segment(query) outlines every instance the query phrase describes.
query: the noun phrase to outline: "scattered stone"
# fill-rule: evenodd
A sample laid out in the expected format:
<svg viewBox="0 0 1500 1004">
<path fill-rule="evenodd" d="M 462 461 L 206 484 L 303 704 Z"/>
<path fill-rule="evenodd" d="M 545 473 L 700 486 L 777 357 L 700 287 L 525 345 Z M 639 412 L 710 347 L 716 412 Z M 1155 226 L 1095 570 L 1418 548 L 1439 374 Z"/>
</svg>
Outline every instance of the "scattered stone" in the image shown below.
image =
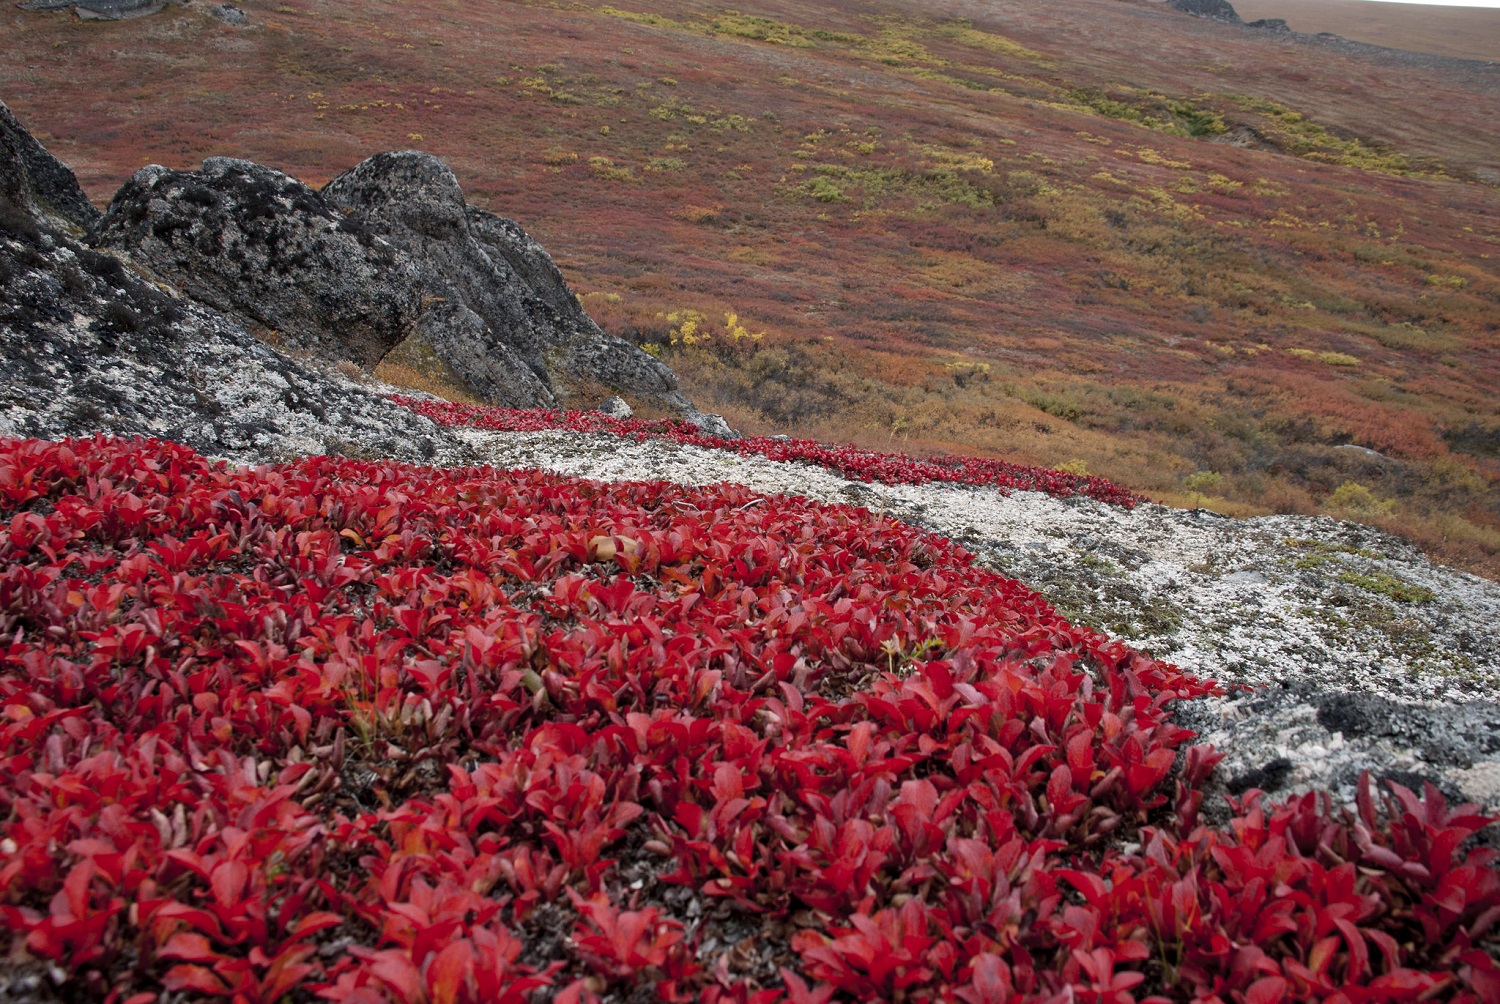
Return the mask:
<svg viewBox="0 0 1500 1004">
<path fill-rule="evenodd" d="M 1238 24 L 1243 22 L 1240 17 L 1228 0 L 1169 0 L 1170 6 L 1179 11 L 1197 16 Z"/>
<path fill-rule="evenodd" d="M 1245 27 L 1278 33 L 1289 33 L 1291 29 L 1286 20 L 1278 18 L 1265 18 L 1247 23 Z"/>
<path fill-rule="evenodd" d="M 1362 458 L 1384 465 L 1392 464 L 1392 459 L 1376 450 L 1353 444 L 1340 444 L 1330 449 L 1354 454 Z"/>
<path fill-rule="evenodd" d="M 1252 788 L 1269 793 L 1276 793 L 1293 769 L 1292 761 L 1284 757 L 1278 757 L 1258 767 L 1229 779 L 1224 785 L 1231 794 L 1240 795 Z"/>
<path fill-rule="evenodd" d="M 620 420 L 626 420 L 633 417 L 633 411 L 624 399 L 614 395 L 601 403 L 596 410 L 605 415 Z"/>
<path fill-rule="evenodd" d="M 209 8 L 209 15 L 232 26 L 244 26 L 249 24 L 250 20 L 248 14 L 240 8 L 232 4 L 220 4 Z"/>
<path fill-rule="evenodd" d="M 733 439 L 738 438 L 738 433 L 730 427 L 724 418 L 716 414 L 704 413 L 693 411 L 684 415 L 685 420 L 696 427 L 705 435 L 723 439 Z"/>
</svg>

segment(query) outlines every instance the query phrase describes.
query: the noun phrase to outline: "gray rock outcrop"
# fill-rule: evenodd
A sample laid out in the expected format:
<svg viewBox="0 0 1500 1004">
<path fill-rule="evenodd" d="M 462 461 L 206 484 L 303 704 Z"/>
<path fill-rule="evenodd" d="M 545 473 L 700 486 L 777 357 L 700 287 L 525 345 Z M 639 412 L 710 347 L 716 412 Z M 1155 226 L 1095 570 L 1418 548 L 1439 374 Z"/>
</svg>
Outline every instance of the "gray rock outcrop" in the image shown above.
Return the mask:
<svg viewBox="0 0 1500 1004">
<path fill-rule="evenodd" d="M 515 223 L 467 204 L 455 174 L 437 158 L 413 150 L 375 155 L 316 191 L 274 169 L 242 160 L 210 158 L 199 172 L 144 167 L 120 190 L 91 236 L 97 247 L 114 249 L 213 308 L 268 330 L 273 341 L 323 358 L 349 360 L 368 371 L 403 340 L 417 335 L 475 394 L 495 405 L 548 408 L 569 401 L 576 389 L 607 389 L 663 406 L 716 433 L 733 435 L 719 418 L 700 414 L 680 392 L 672 370 L 632 344 L 604 333 L 582 309 L 548 254 Z"/>
<path fill-rule="evenodd" d="M 213 6 L 209 10 L 210 16 L 227 24 L 235 26 L 244 26 L 249 24 L 250 19 L 244 10 L 235 5 L 226 3 Z"/>
<path fill-rule="evenodd" d="M 0 101 L 0 197 L 27 215 L 86 230 L 98 221 L 100 213 L 87 199 L 71 170 L 54 156 L 23 127 L 4 103 Z"/>
<path fill-rule="evenodd" d="M 273 332 L 272 339 L 323 358 L 349 360 L 368 370 L 413 331 L 423 312 L 420 266 L 402 250 L 326 203 L 316 191 L 273 169 L 242 160 L 210 158 L 199 172 L 175 171 L 153 165 L 139 170 L 119 191 L 93 233 L 94 246 L 121 251 L 192 298 Z"/>
<path fill-rule="evenodd" d="M 1240 17 L 1228 0 L 1169 0 L 1170 6 L 1179 11 L 1197 16 L 1238 24 L 1243 22 Z"/>
<path fill-rule="evenodd" d="M 244 463 L 280 462 L 306 455 L 334 454 L 448 464 L 464 463 L 468 453 L 445 430 L 332 370 L 292 360 L 261 342 L 228 316 L 168 294 L 132 274 L 116 257 L 94 251 L 45 226 L 18 233 L 0 214 L 0 284 L 6 291 L 0 306 L 0 435 L 54 439 L 98 433 L 150 436 L 186 444 L 206 455 Z"/>
<path fill-rule="evenodd" d="M 386 443 L 370 452 L 421 460 L 433 457 L 435 428 L 363 389 L 353 379 L 410 337 L 421 338 L 457 377 L 494 404 L 554 407 L 581 388 L 591 396 L 610 389 L 670 409 L 714 436 L 734 436 L 721 417 L 699 413 L 679 391 L 671 370 L 633 345 L 605 334 L 584 312 L 547 253 L 516 224 L 468 205 L 451 170 L 430 155 L 412 152 L 377 155 L 317 192 L 279 171 L 244 160 L 211 157 L 198 172 L 148 166 L 127 181 L 101 217 L 73 177 L 0 103 L 0 272 L 8 295 L 0 310 L 0 430 L 28 436 L 68 435 L 92 431 L 139 432 L 176 439 L 215 456 L 270 457 L 279 436 L 302 452 L 341 452 L 339 426 Z M 289 360 L 266 343 L 297 351 L 301 363 Z"/>
<path fill-rule="evenodd" d="M 26 11 L 46 11 L 72 8 L 79 17 L 86 20 L 123 20 L 155 14 L 167 5 L 166 0 L 24 0 L 17 6 Z"/>
<path fill-rule="evenodd" d="M 343 454 L 451 464 L 467 462 L 469 452 L 446 431 L 334 370 L 292 360 L 255 338 L 236 320 L 201 304 L 171 294 L 144 280 L 116 256 L 90 249 L 68 231 L 94 211 L 72 175 L 0 105 L 0 325 L 0 435 L 55 439 L 101 432 L 158 437 L 184 443 L 207 455 L 252 463 L 293 459 L 306 454 Z"/>
<path fill-rule="evenodd" d="M 560 393 L 553 376 L 565 383 L 599 383 L 629 394 L 686 406 L 671 370 L 633 345 L 605 334 L 583 310 L 546 251 L 513 222 L 467 204 L 455 174 L 440 160 L 417 150 L 377 154 L 332 180 L 321 192 L 330 204 L 408 249 L 427 269 L 422 281 L 426 301 L 438 305 L 423 321 L 422 332 L 438 354 L 482 396 L 497 403 L 527 406 L 555 404 Z"/>
</svg>

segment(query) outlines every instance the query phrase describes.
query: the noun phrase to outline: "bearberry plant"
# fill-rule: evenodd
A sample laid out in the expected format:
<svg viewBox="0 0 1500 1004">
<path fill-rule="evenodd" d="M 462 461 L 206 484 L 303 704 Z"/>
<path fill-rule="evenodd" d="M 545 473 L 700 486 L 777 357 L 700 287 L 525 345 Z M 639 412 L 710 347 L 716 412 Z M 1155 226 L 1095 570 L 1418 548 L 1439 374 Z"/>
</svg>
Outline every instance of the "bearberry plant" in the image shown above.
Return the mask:
<svg viewBox="0 0 1500 1004">
<path fill-rule="evenodd" d="M 982 570 L 951 542 L 866 511 L 719 487 L 595 483 L 530 472 L 446 470 L 320 457 L 278 466 L 230 469 L 170 443 L 100 439 L 59 443 L 0 439 L 0 918 L 9 941 L 0 969 L 64 975 L 60 999 L 109 1001 L 558 1002 L 641 999 L 759 1004 L 852 1001 L 1016 1002 L 1497 1000 L 1500 882 L 1490 852 L 1469 846 L 1487 820 L 1428 791 L 1365 788 L 1352 812 L 1310 795 L 1276 806 L 1249 792 L 1222 829 L 1199 823 L 1202 788 L 1219 756 L 1169 720 L 1171 705 L 1214 687 L 1063 619 L 1027 587 Z"/>
</svg>

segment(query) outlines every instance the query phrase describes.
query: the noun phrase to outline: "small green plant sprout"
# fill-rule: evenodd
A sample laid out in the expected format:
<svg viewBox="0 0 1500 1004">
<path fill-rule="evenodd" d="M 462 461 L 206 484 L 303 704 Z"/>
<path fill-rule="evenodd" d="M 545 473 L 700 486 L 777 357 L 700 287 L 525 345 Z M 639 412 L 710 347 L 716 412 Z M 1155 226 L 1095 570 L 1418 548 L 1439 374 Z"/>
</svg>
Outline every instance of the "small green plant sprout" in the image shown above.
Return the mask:
<svg viewBox="0 0 1500 1004">
<path fill-rule="evenodd" d="M 906 669 L 919 660 L 925 659 L 929 653 L 942 647 L 943 643 L 938 638 L 930 637 L 914 644 L 910 649 L 906 648 L 900 634 L 882 641 L 881 650 L 887 657 L 888 671 L 894 674 Z"/>
<path fill-rule="evenodd" d="M 1346 481 L 1333 491 L 1325 502 L 1325 509 L 1338 514 L 1356 517 L 1369 517 L 1386 515 L 1392 512 L 1396 504 L 1394 500 L 1378 498 L 1368 487 L 1353 481 Z"/>
</svg>

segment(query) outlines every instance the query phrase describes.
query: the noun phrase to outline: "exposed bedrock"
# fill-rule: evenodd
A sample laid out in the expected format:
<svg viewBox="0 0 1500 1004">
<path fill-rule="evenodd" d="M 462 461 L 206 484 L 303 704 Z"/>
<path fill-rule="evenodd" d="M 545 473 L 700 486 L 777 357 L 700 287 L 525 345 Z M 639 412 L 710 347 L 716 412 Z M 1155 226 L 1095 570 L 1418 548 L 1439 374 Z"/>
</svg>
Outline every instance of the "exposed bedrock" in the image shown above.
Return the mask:
<svg viewBox="0 0 1500 1004">
<path fill-rule="evenodd" d="M 399 247 L 329 205 L 316 191 L 273 169 L 242 160 L 210 158 L 199 172 L 176 171 L 153 165 L 140 169 L 119 191 L 92 235 L 95 246 L 120 251 L 195 299 L 269 331 L 271 340 L 321 357 L 349 360 L 369 369 L 413 331 L 422 312 L 422 266 Z"/>
<path fill-rule="evenodd" d="M 23 127 L 7 106 L 0 102 L 0 198 L 31 217 L 50 220 L 63 226 L 86 230 L 98 221 L 100 213 L 87 199 L 71 170 L 53 155 Z"/>
<path fill-rule="evenodd" d="M 482 396 L 498 403 L 552 404 L 571 384 L 597 382 L 627 394 L 683 405 L 672 370 L 631 344 L 605 334 L 583 310 L 547 252 L 517 224 L 467 204 L 454 174 L 440 159 L 415 150 L 376 154 L 332 181 L 321 192 L 331 205 L 387 235 L 424 265 L 423 288 L 431 310 L 422 331 L 439 355 Z"/>
<path fill-rule="evenodd" d="M 1242 23 L 1240 17 L 1228 0 L 1169 0 L 1170 6 L 1177 10 L 1198 16 L 1235 23 Z"/>
<path fill-rule="evenodd" d="M 150 436 L 182 442 L 209 456 L 257 463 L 322 453 L 461 464 L 470 456 L 447 432 L 339 373 L 330 361 L 290 358 L 257 339 L 233 316 L 159 287 L 118 256 L 87 247 L 77 234 L 96 215 L 69 170 L 49 154 L 0 103 L 0 404 L 0 435 L 56 439 L 100 433 Z"/>
<path fill-rule="evenodd" d="M 419 337 L 471 392 L 491 403 L 515 407 L 557 406 L 612 392 L 653 403 L 723 433 L 722 420 L 702 415 L 681 395 L 672 370 L 630 343 L 606 334 L 586 315 L 547 252 L 517 224 L 467 204 L 454 172 L 429 153 L 402 151 L 378 154 L 337 177 L 319 192 L 274 169 L 243 160 L 211 157 L 198 172 L 146 166 L 124 185 L 93 232 L 94 245 L 119 252 L 196 299 L 262 330 L 271 342 L 327 359 L 348 360 L 368 370 L 407 338 Z"/>
</svg>

